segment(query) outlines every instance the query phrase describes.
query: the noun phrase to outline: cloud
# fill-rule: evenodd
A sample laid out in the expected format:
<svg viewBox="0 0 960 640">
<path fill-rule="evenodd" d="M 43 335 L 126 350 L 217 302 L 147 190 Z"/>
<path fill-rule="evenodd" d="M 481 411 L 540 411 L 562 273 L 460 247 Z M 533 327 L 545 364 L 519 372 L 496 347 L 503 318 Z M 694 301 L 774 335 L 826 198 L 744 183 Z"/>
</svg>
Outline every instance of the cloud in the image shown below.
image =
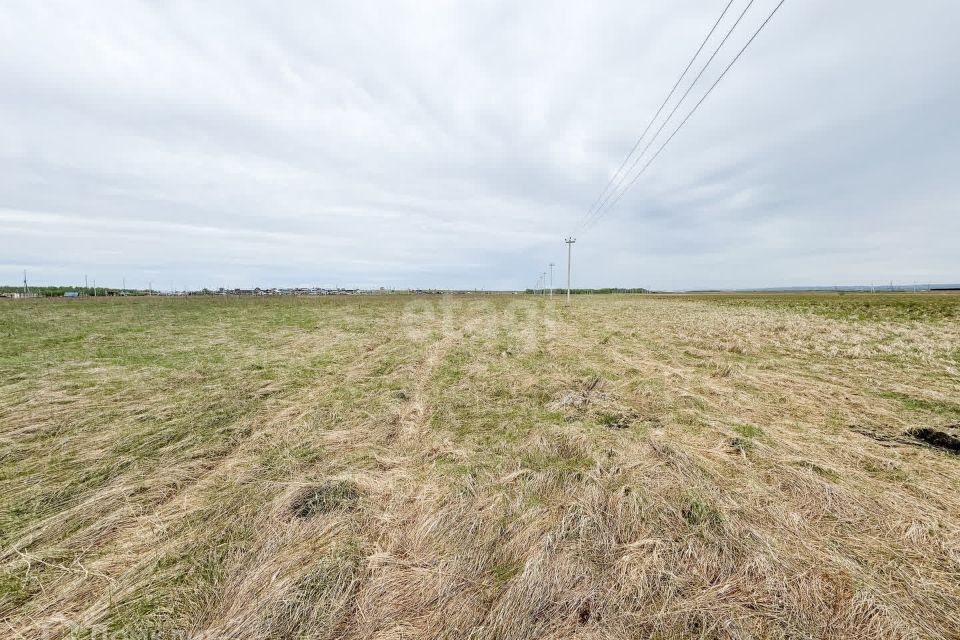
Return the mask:
<svg viewBox="0 0 960 640">
<path fill-rule="evenodd" d="M 562 237 L 575 227 L 658 105 L 724 4 L 684 0 L 672 3 L 450 3 L 186 3 L 5 3 L 0 10 L 0 275 L 13 283 L 25 267 L 36 282 L 79 282 L 86 273 L 103 284 L 173 281 L 176 287 L 314 284 L 511 288 L 529 286 L 547 262 L 565 260 Z M 960 9 L 948 0 L 909 13 L 890 2 L 789 2 L 632 191 L 575 245 L 575 280 L 582 285 L 639 285 L 663 288 L 958 279 L 951 237 L 957 237 L 960 88 L 952 78 L 953 24 Z M 775 2 L 759 0 L 716 63 L 725 62 Z"/>
</svg>

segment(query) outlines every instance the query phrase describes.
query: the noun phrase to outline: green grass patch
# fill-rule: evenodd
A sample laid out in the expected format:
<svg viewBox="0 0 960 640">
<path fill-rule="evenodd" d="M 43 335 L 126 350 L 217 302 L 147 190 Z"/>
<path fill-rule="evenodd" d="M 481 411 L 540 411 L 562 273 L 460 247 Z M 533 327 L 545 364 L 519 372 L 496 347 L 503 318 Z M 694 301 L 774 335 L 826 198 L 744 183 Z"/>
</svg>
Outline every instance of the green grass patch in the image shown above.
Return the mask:
<svg viewBox="0 0 960 640">
<path fill-rule="evenodd" d="M 702 294 L 685 298 L 730 307 L 752 307 L 783 310 L 797 313 L 814 315 L 848 322 L 923 322 L 955 320 L 960 317 L 960 296 L 931 293 L 884 293 L 880 294 L 823 292 L 785 293 Z"/>
<path fill-rule="evenodd" d="M 27 602 L 40 590 L 37 580 L 28 576 L 25 569 L 15 570 L 11 568 L 2 568 L 0 572 L 0 618 L 7 612 L 10 612 Z"/>
<path fill-rule="evenodd" d="M 885 392 L 880 394 L 881 397 L 898 401 L 903 407 L 911 411 L 933 413 L 952 419 L 960 419 L 960 403 L 946 401 L 932 400 L 917 398 L 905 394 L 894 392 Z"/>
<path fill-rule="evenodd" d="M 496 584 L 499 586 L 505 583 L 522 571 L 523 565 L 517 562 L 499 564 L 493 567 L 490 572 Z"/>
<path fill-rule="evenodd" d="M 734 431 L 744 438 L 755 438 L 763 435 L 763 430 L 756 426 L 748 424 L 740 424 L 735 426 L 734 427 Z"/>
<path fill-rule="evenodd" d="M 819 476 L 832 482 L 838 482 L 841 477 L 839 473 L 834 470 L 809 461 L 800 461 L 795 464 L 800 467 L 811 470 Z"/>
<path fill-rule="evenodd" d="M 720 511 L 712 505 L 706 497 L 692 493 L 687 493 L 685 498 L 681 513 L 685 521 L 693 526 L 721 527 L 723 521 L 723 517 Z"/>
</svg>

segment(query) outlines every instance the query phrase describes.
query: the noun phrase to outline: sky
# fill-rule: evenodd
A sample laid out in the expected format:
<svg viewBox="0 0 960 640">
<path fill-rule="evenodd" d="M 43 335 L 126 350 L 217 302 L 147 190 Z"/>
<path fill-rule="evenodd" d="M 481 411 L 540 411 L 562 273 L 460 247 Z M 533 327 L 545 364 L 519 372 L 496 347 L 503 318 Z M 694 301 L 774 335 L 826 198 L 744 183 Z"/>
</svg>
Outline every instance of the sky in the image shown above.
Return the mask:
<svg viewBox="0 0 960 640">
<path fill-rule="evenodd" d="M 574 233 L 573 286 L 641 286 L 661 290 L 960 281 L 960 76 L 956 69 L 960 4 L 953 0 L 788 0 L 682 129 L 617 205 L 584 229 L 585 216 L 725 6 L 728 0 L 247 2 L 13 2 L 0 3 L 0 283 L 17 284 L 26 270 L 33 283 L 121 285 L 167 289 L 270 286 L 419 287 L 510 289 L 531 287 L 553 261 L 555 285 L 566 284 L 566 236 Z M 779 0 L 756 0 L 651 150 L 656 150 Z M 710 53 L 750 0 L 735 0 L 705 50 Z"/>
</svg>

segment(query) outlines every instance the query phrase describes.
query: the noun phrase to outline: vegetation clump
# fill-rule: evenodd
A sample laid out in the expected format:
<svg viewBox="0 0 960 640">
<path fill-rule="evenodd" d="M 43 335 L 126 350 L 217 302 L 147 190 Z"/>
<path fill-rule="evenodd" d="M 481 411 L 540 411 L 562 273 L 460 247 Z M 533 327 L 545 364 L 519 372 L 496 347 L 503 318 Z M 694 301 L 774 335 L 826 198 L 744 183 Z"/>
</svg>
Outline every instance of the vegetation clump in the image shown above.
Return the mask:
<svg viewBox="0 0 960 640">
<path fill-rule="evenodd" d="M 702 525 L 717 527 L 722 524 L 723 518 L 720 512 L 714 507 L 710 503 L 706 498 L 691 493 L 687 498 L 682 510 L 683 518 L 691 525 L 697 526 Z"/>
<path fill-rule="evenodd" d="M 319 486 L 306 489 L 300 492 L 291 504 L 291 510 L 297 518 L 306 519 L 318 514 L 323 514 L 335 511 L 352 511 L 356 509 L 362 493 L 355 483 L 348 481 L 336 481 L 334 482 L 327 482 Z"/>
</svg>

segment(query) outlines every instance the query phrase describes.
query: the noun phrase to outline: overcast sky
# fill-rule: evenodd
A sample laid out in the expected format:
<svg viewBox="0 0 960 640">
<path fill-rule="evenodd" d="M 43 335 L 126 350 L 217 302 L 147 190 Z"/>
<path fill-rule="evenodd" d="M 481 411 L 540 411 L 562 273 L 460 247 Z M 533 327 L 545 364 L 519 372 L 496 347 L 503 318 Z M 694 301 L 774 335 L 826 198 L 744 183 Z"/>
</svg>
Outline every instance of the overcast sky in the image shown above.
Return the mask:
<svg viewBox="0 0 960 640">
<path fill-rule="evenodd" d="M 35 283 L 82 283 L 85 273 L 102 285 L 160 288 L 291 285 L 520 288 L 530 286 L 551 260 L 565 270 L 564 236 L 574 231 L 725 5 L 727 0 L 640 0 L 544 2 L 47 2 L 28 0 L 0 3 L 0 283 L 15 284 L 25 268 Z M 574 286 L 643 286 L 666 289 L 960 280 L 960 74 L 957 70 L 960 4 L 954 0 L 789 0 L 629 194 L 579 238 L 574 248 Z M 714 63 L 721 70 L 778 0 L 757 0 Z M 750 0 L 734 0 L 731 18 Z"/>
</svg>

